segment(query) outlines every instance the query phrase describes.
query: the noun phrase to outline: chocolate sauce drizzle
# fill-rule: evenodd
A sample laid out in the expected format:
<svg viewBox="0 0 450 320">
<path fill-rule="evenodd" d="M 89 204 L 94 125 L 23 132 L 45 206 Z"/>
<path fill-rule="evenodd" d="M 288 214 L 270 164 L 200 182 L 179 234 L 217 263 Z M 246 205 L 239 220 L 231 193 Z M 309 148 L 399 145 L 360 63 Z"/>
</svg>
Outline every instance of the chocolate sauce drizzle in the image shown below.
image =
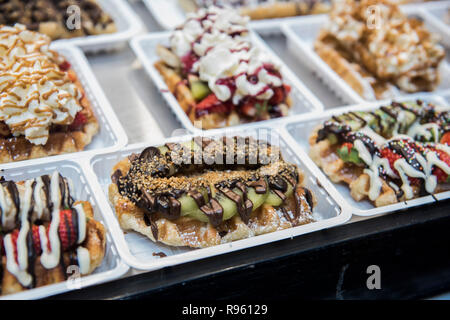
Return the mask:
<svg viewBox="0 0 450 320">
<path fill-rule="evenodd" d="M 35 211 L 36 202 L 35 195 L 35 190 L 37 183 L 35 179 L 31 185 L 32 193 L 31 191 L 30 207 L 27 218 L 30 226 L 26 239 L 28 266 L 26 271 L 32 276 L 32 282 L 27 288 L 33 288 L 36 286 L 35 267 L 36 261 L 38 257 L 38 253 L 34 244 L 32 229 L 33 225 L 41 225 L 45 222 L 51 222 L 51 214 L 38 217 Z M 19 192 L 15 182 L 6 180 L 2 177 L 0 181 L 5 197 L 9 197 L 15 208 L 14 225 L 7 225 L 3 224 L 2 214 L 7 214 L 0 204 L 0 220 L 2 224 L 2 234 L 6 234 L 16 229 L 21 229 L 20 212 L 20 205 L 21 201 Z M 46 211 L 51 212 L 55 204 L 63 209 L 72 207 L 74 201 L 70 194 L 68 180 L 59 175 L 58 181 L 61 198 L 61 202 L 58 204 L 51 203 L 50 186 L 51 179 L 49 175 L 44 175 L 40 177 L 42 181 L 42 192 L 45 199 Z M 67 249 L 70 253 L 70 260 L 74 260 L 73 255 L 73 251 L 79 237 L 78 222 L 78 212 L 74 209 L 69 209 L 72 210 L 71 221 L 69 222 L 66 215 L 63 216 L 64 220 L 59 222 L 65 224 L 66 230 L 70 230 L 70 223 L 73 227 L 75 233 L 67 232 L 68 241 L 73 246 Z M 60 254 L 60 266 L 63 271 L 64 277 L 67 277 L 65 270 L 65 266 L 63 257 L 63 253 Z M 78 260 L 77 262 L 71 264 L 78 264 Z"/>
<path fill-rule="evenodd" d="M 250 155 L 258 154 L 263 146 L 260 142 L 253 139 L 246 138 L 244 151 L 234 153 L 234 160 L 244 159 L 246 163 L 237 165 L 235 160 L 231 165 L 221 163 L 208 165 L 204 163 L 184 165 L 175 163 L 171 158 L 172 153 L 169 151 L 180 150 L 181 146 L 175 143 L 166 144 L 168 152 L 161 153 L 160 149 L 153 147 L 147 148 L 131 162 L 131 167 L 126 175 L 117 169 L 110 179 L 116 184 L 121 195 L 128 198 L 146 213 L 145 218 L 146 224 L 153 227 L 153 217 L 161 216 L 170 220 L 177 220 L 181 215 L 181 204 L 178 198 L 185 195 L 192 197 L 201 212 L 205 214 L 212 226 L 217 227 L 222 223 L 224 211 L 219 199 L 222 195 L 235 203 L 239 216 L 246 224 L 249 220 L 254 206 L 248 195 L 249 188 L 254 188 L 255 194 L 265 194 L 269 188 L 284 202 L 287 198 L 285 194 L 289 183 L 295 192 L 298 181 L 298 174 L 295 166 L 282 162 L 278 173 L 260 176 L 258 170 L 266 165 L 259 162 L 250 164 Z M 162 189 L 155 187 L 151 190 L 144 187 L 141 179 L 166 179 L 186 174 L 206 172 L 210 170 L 234 170 L 232 169 L 243 170 L 249 174 L 231 181 L 223 180 L 213 184 L 218 194 L 212 198 L 209 186 L 211 181 L 202 184 L 201 187 L 189 184 L 185 186 L 175 187 Z M 227 138 L 222 139 L 223 144 L 216 146 L 218 140 L 204 139 L 197 137 L 193 139 L 195 144 L 202 147 L 204 153 L 206 148 L 211 148 L 211 153 L 220 152 L 227 154 Z M 158 184 L 157 180 L 150 180 L 156 182 L 147 184 L 153 185 Z M 190 157 L 195 158 L 192 149 Z M 209 195 L 205 198 L 205 191 Z M 258 168 L 254 171 L 248 171 L 255 168 Z M 233 137 L 234 141 L 239 137 Z M 164 168 L 162 171 L 157 168 Z"/>
</svg>

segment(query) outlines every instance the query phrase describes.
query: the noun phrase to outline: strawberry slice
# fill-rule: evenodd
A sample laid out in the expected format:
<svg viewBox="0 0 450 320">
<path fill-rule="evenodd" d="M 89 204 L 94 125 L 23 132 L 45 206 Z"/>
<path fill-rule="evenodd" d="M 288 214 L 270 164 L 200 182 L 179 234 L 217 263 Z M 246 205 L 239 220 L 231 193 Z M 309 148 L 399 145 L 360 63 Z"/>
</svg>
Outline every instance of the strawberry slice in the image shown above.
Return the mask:
<svg viewBox="0 0 450 320">
<path fill-rule="evenodd" d="M 449 177 L 447 173 L 446 173 L 440 168 L 436 166 L 434 166 L 432 170 L 432 174 L 436 176 L 437 178 L 438 183 L 445 183 L 447 182 Z M 439 159 L 445 163 L 449 166 L 450 166 L 450 155 L 445 152 L 445 151 L 438 149 L 433 148 L 432 150 L 430 147 L 430 150 L 435 151 L 437 154 Z"/>
<path fill-rule="evenodd" d="M 40 239 L 39 228 L 39 226 L 35 225 L 32 226 L 32 231 L 33 243 L 35 251 L 37 255 L 40 255 L 42 251 Z"/>
<path fill-rule="evenodd" d="M 12 244 L 14 248 L 14 257 L 16 261 L 17 264 L 18 262 L 18 254 L 17 245 L 17 241 L 19 234 L 19 230 L 17 229 L 11 232 L 11 238 Z"/>
<path fill-rule="evenodd" d="M 195 113 L 197 118 L 203 116 L 207 114 L 216 112 L 219 113 L 226 113 L 231 111 L 232 107 L 230 103 L 223 102 L 218 99 L 214 93 L 209 94 L 209 95 L 196 105 Z"/>
<path fill-rule="evenodd" d="M 256 116 L 257 111 L 256 106 L 256 99 L 252 98 L 249 98 L 244 100 L 239 108 L 240 113 L 241 113 L 244 115 L 252 118 Z"/>
<path fill-rule="evenodd" d="M 71 68 L 71 64 L 67 61 L 65 61 L 59 65 L 59 67 L 61 70 L 62 71 L 67 71 Z"/>
<path fill-rule="evenodd" d="M 60 211 L 60 221 L 58 230 L 62 248 L 64 252 L 65 251 L 73 246 L 77 242 L 75 229 L 72 223 L 72 210 L 68 209 Z"/>
<path fill-rule="evenodd" d="M 86 122 L 87 124 L 87 118 L 85 114 L 84 115 L 81 111 L 76 114 L 76 115 L 73 122 L 69 125 L 69 129 L 72 131 L 77 131 L 81 130 L 81 129 Z"/>
<path fill-rule="evenodd" d="M 444 133 L 440 140 L 441 145 L 442 144 L 445 144 L 450 145 L 450 131 L 449 131 L 445 133 Z"/>
<path fill-rule="evenodd" d="M 341 145 L 347 147 L 348 151 L 348 153 L 350 153 L 352 148 L 353 148 L 353 144 L 349 142 L 346 142 Z"/>
<path fill-rule="evenodd" d="M 397 176 L 399 176 L 399 172 L 395 169 L 394 164 L 397 160 L 403 158 L 400 154 L 394 153 L 392 149 L 388 148 L 384 148 L 380 150 L 382 157 L 387 159 L 392 170 Z M 416 186 L 420 185 L 420 179 L 416 178 L 409 177 L 409 180 L 412 185 L 416 185 Z"/>
</svg>

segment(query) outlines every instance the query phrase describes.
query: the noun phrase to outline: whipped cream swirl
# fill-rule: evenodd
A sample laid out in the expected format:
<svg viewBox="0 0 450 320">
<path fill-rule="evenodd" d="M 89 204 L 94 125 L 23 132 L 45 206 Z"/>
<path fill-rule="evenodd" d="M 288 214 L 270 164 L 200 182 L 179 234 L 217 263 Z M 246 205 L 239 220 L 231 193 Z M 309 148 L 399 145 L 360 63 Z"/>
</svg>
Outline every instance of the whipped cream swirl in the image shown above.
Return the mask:
<svg viewBox="0 0 450 320">
<path fill-rule="evenodd" d="M 29 142 L 40 146 L 47 142 L 50 128 L 53 124 L 60 125 L 70 125 L 78 112 L 82 109 L 79 102 L 82 94 L 68 76 L 67 72 L 62 71 L 59 66 L 64 60 L 55 52 L 49 49 L 50 39 L 44 35 L 26 30 L 24 26 L 18 24 L 13 27 L 0 26 L 0 121 L 4 121 L 14 136 L 24 135 Z"/>
</svg>

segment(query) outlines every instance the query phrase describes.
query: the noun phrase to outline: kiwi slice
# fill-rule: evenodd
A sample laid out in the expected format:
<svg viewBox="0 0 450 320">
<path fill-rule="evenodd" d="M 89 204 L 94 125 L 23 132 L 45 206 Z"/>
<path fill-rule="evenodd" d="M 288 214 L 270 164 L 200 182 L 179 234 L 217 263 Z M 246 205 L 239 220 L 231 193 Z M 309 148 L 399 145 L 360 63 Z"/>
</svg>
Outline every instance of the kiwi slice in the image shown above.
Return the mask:
<svg viewBox="0 0 450 320">
<path fill-rule="evenodd" d="M 202 100 L 208 95 L 212 92 L 211 91 L 206 83 L 201 81 L 194 81 L 190 83 L 190 89 L 192 94 L 194 98 L 197 102 Z"/>
<path fill-rule="evenodd" d="M 255 188 L 249 187 L 247 190 L 247 197 L 253 204 L 253 211 L 255 210 L 263 204 L 266 200 L 269 194 L 269 190 L 265 191 L 267 192 L 263 194 L 260 194 L 256 193 Z"/>
<path fill-rule="evenodd" d="M 214 198 L 219 202 L 223 209 L 223 219 L 224 221 L 229 219 L 233 217 L 237 212 L 237 206 L 235 202 L 230 199 L 225 195 L 221 192 L 217 192 Z"/>
<path fill-rule="evenodd" d="M 199 208 L 196 202 L 192 197 L 186 194 L 177 199 L 181 204 L 181 215 L 187 215 L 194 211 L 199 210 Z"/>
<path fill-rule="evenodd" d="M 163 145 L 164 146 L 159 146 L 158 149 L 159 149 L 161 154 L 164 155 L 170 150 L 165 146 Z"/>
<path fill-rule="evenodd" d="M 209 218 L 199 209 L 194 211 L 188 212 L 190 213 L 185 216 L 187 216 L 202 222 L 209 222 Z"/>
<path fill-rule="evenodd" d="M 345 162 L 350 162 L 359 165 L 364 164 L 362 160 L 359 156 L 359 152 L 354 148 L 352 147 L 349 152 L 347 146 L 343 145 L 343 146 L 337 149 L 337 153 L 340 158 Z"/>
<path fill-rule="evenodd" d="M 282 205 L 283 201 L 276 193 L 271 190 L 270 190 L 267 197 L 265 201 L 265 203 L 275 207 Z M 293 187 L 288 181 L 287 184 L 288 187 L 285 193 L 284 193 L 287 199 L 289 197 L 293 194 Z"/>
<path fill-rule="evenodd" d="M 177 199 L 181 204 L 181 214 L 182 216 L 191 214 L 192 212 L 199 211 L 201 212 L 200 209 L 197 204 L 193 197 L 192 197 L 187 194 L 183 195 Z M 205 189 L 201 189 L 203 190 L 199 190 L 199 191 L 203 196 L 206 204 L 208 202 L 208 198 L 207 193 Z"/>
</svg>

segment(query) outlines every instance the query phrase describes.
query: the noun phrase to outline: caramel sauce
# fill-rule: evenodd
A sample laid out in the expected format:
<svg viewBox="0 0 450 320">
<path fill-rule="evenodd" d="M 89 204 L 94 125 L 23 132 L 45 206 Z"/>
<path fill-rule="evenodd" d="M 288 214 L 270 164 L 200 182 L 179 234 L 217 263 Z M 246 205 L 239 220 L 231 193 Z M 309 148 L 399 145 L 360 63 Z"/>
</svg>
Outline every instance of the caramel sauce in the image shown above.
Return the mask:
<svg viewBox="0 0 450 320">
<path fill-rule="evenodd" d="M 14 99 L 4 99 L 0 108 L 3 112 L 0 119 L 4 121 L 18 116 L 27 110 L 32 102 L 36 101 L 44 104 L 34 111 L 37 117 L 14 123 L 14 118 L 6 124 L 12 133 L 24 135 L 24 131 L 32 127 L 41 128 L 50 127 L 52 123 L 67 125 L 73 122 L 73 118 L 69 114 L 62 120 L 57 123 L 53 120 L 57 118 L 57 112 L 68 113 L 67 107 L 61 104 L 61 100 L 73 98 L 81 109 L 80 102 L 80 91 L 75 87 L 73 96 L 68 92 L 59 93 L 57 96 L 56 107 L 51 107 L 44 102 L 61 90 L 68 90 L 63 87 L 67 84 L 75 85 L 68 72 L 62 71 L 59 66 L 61 57 L 57 53 L 51 50 L 42 50 L 42 47 L 50 45 L 50 38 L 33 32 L 31 36 L 32 40 L 24 39 L 20 34 L 26 31 L 20 25 L 13 27 L 0 27 L 0 39 L 4 41 L 15 37 L 10 45 L 1 44 L 6 50 L 0 57 L 0 72 L 3 77 L 13 78 L 0 83 L 1 92 L 0 97 L 5 98 L 10 97 Z M 50 80 L 53 84 L 48 91 L 42 94 L 37 90 L 28 93 L 22 98 L 13 90 L 18 87 L 25 90 L 33 85 L 45 86 Z M 12 139 L 2 142 L 2 148 L 9 150 L 15 155 L 16 150 L 21 148 L 11 146 Z M 31 141 L 48 136 L 48 130 L 44 130 L 46 135 L 25 137 Z M 34 70 L 37 63 L 41 66 L 39 70 Z M 54 121 L 49 122 L 47 115 Z M 62 143 L 56 143 L 57 147 Z"/>
</svg>

